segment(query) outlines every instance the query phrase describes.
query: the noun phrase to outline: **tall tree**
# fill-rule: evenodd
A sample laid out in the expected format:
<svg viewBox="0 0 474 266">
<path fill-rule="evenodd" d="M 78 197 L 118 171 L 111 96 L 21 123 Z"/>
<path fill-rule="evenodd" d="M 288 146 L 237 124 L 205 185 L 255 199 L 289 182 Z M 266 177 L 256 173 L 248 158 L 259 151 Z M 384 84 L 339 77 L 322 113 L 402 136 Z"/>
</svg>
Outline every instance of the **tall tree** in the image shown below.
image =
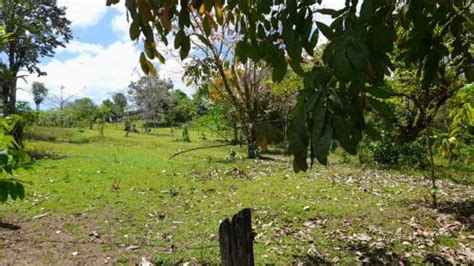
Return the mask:
<svg viewBox="0 0 474 266">
<path fill-rule="evenodd" d="M 239 125 L 246 138 L 249 158 L 255 158 L 257 154 L 257 125 L 259 121 L 259 115 L 263 108 L 262 100 L 269 91 L 269 87 L 265 82 L 271 72 L 265 63 L 251 60 L 241 60 L 237 59 L 239 34 L 231 29 L 233 25 L 231 21 L 224 22 L 208 27 L 209 23 L 222 19 L 217 13 L 202 14 L 199 9 L 189 8 L 191 32 L 187 33 L 184 29 L 175 30 L 175 47 L 186 47 L 188 44 L 187 35 L 194 51 L 192 63 L 184 74 L 195 83 L 207 82 L 216 85 L 211 89 L 230 105 L 234 118 L 234 128 Z"/>
<path fill-rule="evenodd" d="M 0 2 L 1 8 L 0 24 L 3 25 L 5 33 L 9 35 L 9 42 L 0 48 L 0 75 L 1 95 L 3 99 L 3 112 L 5 116 L 15 112 L 16 95 L 18 75 L 20 71 L 25 71 L 42 75 L 46 75 L 39 67 L 39 62 L 42 57 L 50 57 L 54 55 L 55 49 L 59 46 L 64 46 L 72 37 L 70 29 L 70 21 L 65 17 L 65 7 L 58 7 L 55 0 L 44 0 L 40 1 L 28 0 L 4 0 Z"/>
<path fill-rule="evenodd" d="M 62 111 L 64 108 L 74 97 L 75 96 L 71 95 L 66 96 L 64 92 L 65 90 L 65 86 L 61 86 L 60 89 L 59 95 L 50 95 L 52 96 L 48 97 L 49 101 L 55 105 Z"/>
<path fill-rule="evenodd" d="M 36 112 L 39 113 L 40 109 L 40 104 L 44 101 L 48 94 L 48 90 L 44 84 L 44 83 L 34 81 L 32 85 L 32 89 L 31 91 L 33 95 L 33 99 L 36 105 Z"/>
<path fill-rule="evenodd" d="M 116 93 L 112 95 L 113 105 L 114 103 L 113 112 L 119 117 L 123 117 L 125 113 L 128 103 L 126 96 L 122 93 Z"/>
<path fill-rule="evenodd" d="M 72 124 L 79 126 L 87 126 L 91 129 L 96 118 L 98 107 L 94 103 L 92 99 L 88 98 L 81 98 L 73 101 L 74 102 L 67 103 L 64 107 L 63 111 L 72 119 Z"/>
<path fill-rule="evenodd" d="M 131 82 L 128 93 L 133 99 L 136 105 L 142 114 L 144 119 L 149 120 L 156 120 L 159 113 L 166 112 L 170 109 L 172 103 L 170 97 L 170 92 L 173 88 L 173 83 L 169 80 L 165 80 L 149 75 L 140 78 L 137 82 Z"/>
</svg>

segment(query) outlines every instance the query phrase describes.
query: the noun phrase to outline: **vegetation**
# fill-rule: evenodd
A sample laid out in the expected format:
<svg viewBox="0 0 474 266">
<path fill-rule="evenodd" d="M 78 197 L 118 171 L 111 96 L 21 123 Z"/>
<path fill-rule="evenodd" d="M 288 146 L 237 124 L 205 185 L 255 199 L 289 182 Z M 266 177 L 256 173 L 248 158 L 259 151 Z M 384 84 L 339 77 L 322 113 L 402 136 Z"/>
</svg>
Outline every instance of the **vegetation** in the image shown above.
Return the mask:
<svg viewBox="0 0 474 266">
<path fill-rule="evenodd" d="M 48 94 L 48 90 L 43 83 L 37 82 L 33 82 L 32 87 L 33 100 L 36 105 L 36 112 L 39 113 L 40 109 L 40 104 L 44 101 Z"/>
<path fill-rule="evenodd" d="M 316 166 L 311 172 L 295 175 L 292 171 L 290 158 L 276 155 L 274 161 L 244 160 L 247 148 L 223 147 L 207 150 L 198 150 L 168 159 L 175 151 L 218 144 L 218 137 L 207 130 L 208 140 L 201 140 L 198 131 L 189 128 L 192 143 L 177 141 L 167 128 L 157 130 L 158 135 L 138 133 L 125 138 L 121 129 L 115 130 L 113 123 L 105 126 L 105 138 L 97 138 L 97 131 L 36 127 L 31 129 L 33 139 L 26 144 L 36 162 L 33 169 L 19 170 L 18 175 L 31 182 L 26 187 L 27 193 L 24 201 L 0 205 L 1 221 L 23 225 L 21 236 L 16 232 L 1 233 L 10 239 L 21 237 L 28 242 L 16 242 L 16 248 L 23 247 L 22 260 L 46 264 L 53 261 L 60 263 L 76 259 L 84 262 L 135 263 L 144 256 L 153 262 L 168 264 L 192 262 L 218 264 L 219 253 L 217 235 L 219 220 L 251 205 L 256 236 L 255 251 L 257 263 L 288 264 L 322 259 L 330 263 L 344 263 L 351 264 L 365 260 L 375 263 L 379 260 L 387 263 L 399 261 L 422 262 L 433 254 L 446 261 L 464 262 L 463 247 L 469 246 L 468 216 L 450 214 L 457 207 L 468 215 L 469 201 L 473 198 L 472 187 L 454 184 L 448 180 L 440 180 L 440 189 L 445 196 L 441 197 L 439 212 L 430 208 L 428 187 L 421 171 L 405 172 L 397 170 L 379 170 L 368 167 L 361 167 L 353 157 L 343 163 L 343 153 L 339 149 L 330 156 L 330 168 Z M 451 171 L 453 175 L 474 182 L 472 172 Z M 9 261 L 18 257 L 8 249 L 2 249 L 2 261 Z M 82 242 L 86 244 L 59 245 L 50 241 Z M 43 242 L 41 247 L 29 247 L 29 242 Z M 237 153 L 233 160 L 228 156 L 231 150 Z M 48 140 L 48 136 L 56 136 L 56 140 Z M 70 255 L 77 250 L 78 256 Z"/>
<path fill-rule="evenodd" d="M 473 24 L 472 1 L 440 1 L 418 0 L 398 1 L 350 0 L 337 10 L 322 8 L 322 1 L 152 1 L 124 0 L 130 24 L 129 36 L 141 50 L 139 63 L 145 75 L 131 80 L 127 88 L 109 88 L 115 92 L 101 98 L 91 95 L 79 98 L 67 94 L 63 85 L 57 95 L 50 93 L 50 83 L 32 82 L 31 87 L 36 113 L 31 102 L 16 101 L 17 81 L 24 73 L 44 75 L 39 66 L 73 38 L 65 10 L 54 1 L 0 1 L 0 82 L 3 113 L 0 122 L 0 238 L 5 240 L 0 259 L 6 263 L 117 264 L 155 263 L 160 265 L 219 264 L 218 231 L 220 221 L 244 208 L 252 208 L 256 264 L 312 265 L 317 264 L 474 264 L 472 218 L 474 162 L 474 99 L 472 43 Z M 163 50 L 172 39 L 175 49 L 181 59 L 186 92 L 177 89 L 171 80 L 158 75 L 154 61 L 164 63 Z M 327 25 L 319 20 L 322 16 L 332 17 Z M 100 52 L 94 45 L 80 48 Z M 120 0 L 107 0 L 107 5 L 118 4 Z M 46 108 L 45 97 L 55 106 Z"/>
<path fill-rule="evenodd" d="M 0 82 L 3 102 L 3 112 L 4 116 L 15 113 L 17 86 L 17 79 L 22 78 L 19 74 L 21 70 L 40 75 L 44 75 L 40 68 L 39 63 L 40 58 L 53 56 L 56 48 L 65 45 L 73 37 L 69 28 L 70 22 L 65 16 L 65 9 L 57 6 L 56 1 L 4 0 L 1 3 L 2 16 L 1 22 L 5 34 L 9 35 L 9 40 L 1 47 L 0 52 L 1 56 L 0 63 L 1 78 Z"/>
</svg>

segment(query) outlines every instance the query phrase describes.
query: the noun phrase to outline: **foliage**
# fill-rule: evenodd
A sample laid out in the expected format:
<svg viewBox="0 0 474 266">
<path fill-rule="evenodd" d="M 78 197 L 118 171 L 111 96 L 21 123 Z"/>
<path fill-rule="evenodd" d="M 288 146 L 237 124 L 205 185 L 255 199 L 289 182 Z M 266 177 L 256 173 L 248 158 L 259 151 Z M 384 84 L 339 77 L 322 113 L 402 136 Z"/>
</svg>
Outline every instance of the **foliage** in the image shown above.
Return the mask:
<svg viewBox="0 0 474 266">
<path fill-rule="evenodd" d="M 31 91 L 33 95 L 33 101 L 35 102 L 36 106 L 36 110 L 38 113 L 40 109 L 40 105 L 48 95 L 48 90 L 44 84 L 45 83 L 38 82 L 36 81 L 32 83 L 32 87 Z"/>
<path fill-rule="evenodd" d="M 125 113 L 128 103 L 126 96 L 122 93 L 115 93 L 114 95 L 113 93 L 112 100 L 114 105 L 113 108 L 113 113 L 117 116 L 121 118 L 125 115 Z"/>
<path fill-rule="evenodd" d="M 397 135 L 392 132 L 382 132 L 380 141 L 373 141 L 370 143 L 368 148 L 373 155 L 373 160 L 378 164 L 390 166 L 403 166 L 413 168 L 424 169 L 427 164 L 427 155 L 424 143 L 422 139 L 409 143 L 404 143 L 400 144 L 396 142 Z"/>
<path fill-rule="evenodd" d="M 62 111 L 60 109 L 60 113 L 63 113 L 64 116 L 68 118 L 70 125 L 68 126 L 76 126 L 80 127 L 83 126 L 87 126 L 91 128 L 96 118 L 97 111 L 98 111 L 97 107 L 94 103 L 91 98 L 82 98 L 74 100 L 73 102 L 67 104 Z"/>
<path fill-rule="evenodd" d="M 188 126 L 187 125 L 183 125 L 182 128 L 182 141 L 187 142 L 191 142 L 188 130 Z"/>
<path fill-rule="evenodd" d="M 467 165 L 474 159 L 474 151 L 470 147 L 474 141 L 474 86 L 472 83 L 465 86 L 448 102 L 447 106 L 449 123 L 449 128 L 445 131 L 438 131 L 435 137 L 435 145 L 437 149 L 442 155 L 443 157 L 448 158 L 450 164 L 455 160 L 466 160 Z"/>
<path fill-rule="evenodd" d="M 187 122 L 191 120 L 195 115 L 195 107 L 191 99 L 189 99 L 185 93 L 179 90 L 175 90 L 171 92 L 172 106 L 167 115 L 166 120 L 173 122 L 178 124 Z"/>
<path fill-rule="evenodd" d="M 53 263 L 71 264 L 79 259 L 85 264 L 103 263 L 103 257 L 110 256 L 109 264 L 139 264 L 144 253 L 175 263 L 219 264 L 219 247 L 217 233 L 219 220 L 240 210 L 240 205 L 253 207 L 252 216 L 256 234 L 255 253 L 256 265 L 292 265 L 304 262 L 312 243 L 302 243 L 301 239 L 309 239 L 316 243 L 318 251 L 329 264 L 361 265 L 368 246 L 374 246 L 373 256 L 378 259 L 387 254 L 396 254 L 400 256 L 386 264 L 403 259 L 406 264 L 423 264 L 426 256 L 434 254 L 453 256 L 460 264 L 461 255 L 472 241 L 467 237 L 473 233 L 466 229 L 467 221 L 444 211 L 456 211 L 452 209 L 433 210 L 425 208 L 427 188 L 421 171 L 401 172 L 393 169 L 381 171 L 373 168 L 339 164 L 340 156 L 330 154 L 331 167 L 327 168 L 317 165 L 311 174 L 292 174 L 289 158 L 278 155 L 267 161 L 239 160 L 246 154 L 246 148 L 231 147 L 237 153 L 235 161 L 225 160 L 231 148 L 225 147 L 198 150 L 169 159 L 177 151 L 220 144 L 216 136 L 205 130 L 208 140 L 198 138 L 203 131 L 188 127 L 192 143 L 176 141 L 177 135 L 171 136 L 168 128 L 157 129 L 159 136 L 140 134 L 127 138 L 122 130 L 110 126 L 105 129 L 106 138 L 96 138 L 97 131 L 56 128 L 34 128 L 35 132 L 58 133 L 58 141 L 29 141 L 30 147 L 48 156 L 39 160 L 35 167 L 21 172 L 21 179 L 32 181 L 28 188 L 28 201 L 0 205 L 3 221 L 15 223 L 16 217 L 26 217 L 22 228 L 33 226 L 37 230 L 25 230 L 23 237 L 34 239 L 42 232 L 40 241 L 55 241 L 59 236 L 50 233 L 52 225 L 72 242 L 79 241 L 85 243 L 73 249 L 80 253 L 71 257 L 71 245 L 51 245 L 57 255 Z M 474 198 L 473 188 L 444 180 L 439 184 L 447 204 L 470 216 L 470 201 Z M 27 259 L 39 264 L 51 264 L 51 250 L 30 242 L 21 243 L 22 250 L 12 249 L 10 255 L 2 258 L 3 264 Z M 458 243 L 454 249 L 448 249 L 434 240 L 440 236 L 432 232 L 441 232 Z M 91 230 L 97 231 L 105 245 L 113 244 L 111 249 L 97 249 L 97 243 L 88 241 Z M 451 174 L 474 182 L 472 173 L 457 170 Z M 63 131 L 74 132 L 72 139 L 62 139 Z M 18 235 L 4 233 L 5 241 L 13 241 Z M 122 243 L 126 246 L 137 245 L 137 249 L 113 248 Z M 90 139 L 89 143 L 76 142 L 78 136 Z M 48 212 L 49 216 L 39 219 L 28 218 Z M 174 252 L 164 252 L 160 247 L 172 247 Z M 155 238 L 149 240 L 148 230 L 154 231 Z M 75 233 L 67 231 L 71 224 L 75 225 Z M 360 237 L 361 243 L 355 242 Z M 4 220 L 11 217 L 15 220 Z"/>
<path fill-rule="evenodd" d="M 156 120 L 159 113 L 168 112 L 172 103 L 170 96 L 170 92 L 173 88 L 173 83 L 169 80 L 163 80 L 153 76 L 149 75 L 140 78 L 139 80 L 130 84 L 128 93 L 134 101 L 134 103 L 143 115 L 143 119 L 150 120 Z"/>
<path fill-rule="evenodd" d="M 71 32 L 69 28 L 70 22 L 65 16 L 65 7 L 58 7 L 56 1 L 51 0 L 41 1 L 19 0 L 3 0 L 1 3 L 2 14 L 1 21 L 5 32 L 10 38 L 9 42 L 1 47 L 0 53 L 1 87 L 4 106 L 3 113 L 7 115 L 14 112 L 16 101 L 16 85 L 19 71 L 25 70 L 30 73 L 36 72 L 39 76 L 44 74 L 39 67 L 40 58 L 54 55 L 56 47 L 63 46 L 72 38 Z"/>
<path fill-rule="evenodd" d="M 5 202 L 10 195 L 11 200 L 22 199 L 25 197 L 25 190 L 23 184 L 17 179 L 9 177 L 5 177 L 5 173 L 9 176 L 13 176 L 13 170 L 17 168 L 20 163 L 28 161 L 28 157 L 25 152 L 20 149 L 22 147 L 16 142 L 12 133 L 16 132 L 16 127 L 18 127 L 21 122 L 21 117 L 13 115 L 9 117 L 0 119 L 0 124 L 1 128 L 0 133 L 0 171 L 4 177 L 0 177 L 0 202 Z"/>
<path fill-rule="evenodd" d="M 148 60 L 156 58 L 164 62 L 163 56 L 156 49 L 156 40 L 167 45 L 170 32 L 176 31 L 175 48 L 179 49 L 181 58 L 188 57 L 191 47 L 192 36 L 203 37 L 215 36 L 222 25 L 228 25 L 238 36 L 235 55 L 241 62 L 265 60 L 272 69 L 273 80 L 280 81 L 286 75 L 288 64 L 297 73 L 305 78 L 304 89 L 298 98 L 298 102 L 293 112 L 289 135 L 291 153 L 295 156 L 294 167 L 296 171 L 306 170 L 308 153 L 312 161 L 316 159 L 326 165 L 331 140 L 335 139 L 351 154 L 355 154 L 365 126 L 363 109 L 369 107 L 383 113 L 387 106 L 378 99 L 385 97 L 383 87 L 384 79 L 394 67 L 389 56 L 395 45 L 402 51 L 400 56 L 405 63 L 416 65 L 421 78 L 421 85 L 424 90 L 443 82 L 444 60 L 449 59 L 456 75 L 463 75 L 470 81 L 473 77 L 472 69 L 473 59 L 471 52 L 472 36 L 472 22 L 469 18 L 472 1 L 448 1 L 412 0 L 401 3 L 395 0 L 387 1 L 363 0 L 358 11 L 358 1 L 346 1 L 346 7 L 336 10 L 314 7 L 323 1 L 283 1 L 276 3 L 272 1 L 211 1 L 151 2 L 131 0 L 126 3 L 132 22 L 130 26 L 130 38 L 137 41 L 143 33 L 145 45 L 141 58 L 142 69 L 147 73 L 152 72 L 153 64 Z M 329 40 L 323 51 L 323 64 L 314 66 L 311 71 L 305 71 L 301 66 L 303 52 L 312 56 L 320 33 Z M 314 19 L 319 14 L 329 15 L 334 19 L 330 26 Z M 192 26 L 192 19 L 197 18 L 203 23 L 199 33 Z M 108 0 L 107 5 L 116 4 L 120 0 Z M 184 30 L 191 26 L 191 32 Z M 172 25 L 178 25 L 177 31 Z M 159 38 L 155 39 L 156 32 Z"/>
</svg>

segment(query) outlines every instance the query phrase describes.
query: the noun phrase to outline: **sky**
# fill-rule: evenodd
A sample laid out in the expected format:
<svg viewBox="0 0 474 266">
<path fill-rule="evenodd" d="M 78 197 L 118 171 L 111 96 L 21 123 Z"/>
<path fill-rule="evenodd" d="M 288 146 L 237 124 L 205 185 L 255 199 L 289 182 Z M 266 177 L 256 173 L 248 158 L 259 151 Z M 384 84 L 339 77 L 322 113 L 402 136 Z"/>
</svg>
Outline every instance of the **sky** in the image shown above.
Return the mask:
<svg viewBox="0 0 474 266">
<path fill-rule="evenodd" d="M 30 92 L 32 82 L 37 81 L 43 82 L 49 90 L 51 96 L 60 96 L 60 87 L 64 85 L 63 96 L 71 99 L 85 97 L 92 98 L 96 103 L 100 103 L 105 99 L 110 97 L 113 93 L 120 92 L 126 93 L 128 85 L 139 78 L 142 73 L 138 62 L 140 47 L 134 42 L 130 41 L 128 33 L 129 24 L 127 21 L 124 1 L 112 7 L 107 7 L 104 0 L 58 0 L 58 5 L 67 7 L 66 16 L 72 22 L 71 27 L 74 39 L 67 44 L 65 48 L 61 47 L 57 49 L 54 57 L 41 59 L 40 68 L 48 74 L 39 78 L 34 74 L 27 75 L 25 79 L 18 82 L 18 100 L 32 102 L 32 97 Z M 188 87 L 182 82 L 183 69 L 182 65 L 172 48 L 164 48 L 169 52 L 165 53 L 166 64 L 156 64 L 159 78 L 171 79 L 176 89 L 180 89 L 190 95 L 195 91 L 192 87 Z M 343 7 L 344 0 L 327 0 L 326 7 Z M 43 104 L 46 108 L 55 106 L 53 102 L 48 101 Z M 329 19 L 321 17 L 322 22 Z"/>
</svg>

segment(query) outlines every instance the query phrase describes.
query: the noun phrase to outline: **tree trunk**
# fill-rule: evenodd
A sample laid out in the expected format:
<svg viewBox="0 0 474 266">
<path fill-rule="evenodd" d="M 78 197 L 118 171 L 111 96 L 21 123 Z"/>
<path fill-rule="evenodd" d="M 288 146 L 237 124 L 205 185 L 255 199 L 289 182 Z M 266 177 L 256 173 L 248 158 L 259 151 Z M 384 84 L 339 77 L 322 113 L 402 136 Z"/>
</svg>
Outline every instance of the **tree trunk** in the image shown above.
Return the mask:
<svg viewBox="0 0 474 266">
<path fill-rule="evenodd" d="M 232 122 L 231 120 L 233 131 L 233 139 L 231 140 L 231 144 L 235 145 L 239 143 L 238 128 L 236 116 L 232 115 Z"/>
<path fill-rule="evenodd" d="M 40 110 L 40 103 L 36 103 L 36 113 L 39 114 Z"/>
<path fill-rule="evenodd" d="M 3 105 L 3 116 L 5 117 L 15 113 L 16 111 L 16 87 L 17 83 L 16 78 L 16 74 L 15 77 L 10 80 L 9 80 L 4 84 L 2 89 Z"/>
<path fill-rule="evenodd" d="M 255 123 L 250 123 L 249 127 L 247 130 L 247 142 L 248 154 L 248 158 L 253 159 L 258 157 L 259 156 L 258 152 L 257 141 L 257 136 L 256 127 Z"/>
</svg>

